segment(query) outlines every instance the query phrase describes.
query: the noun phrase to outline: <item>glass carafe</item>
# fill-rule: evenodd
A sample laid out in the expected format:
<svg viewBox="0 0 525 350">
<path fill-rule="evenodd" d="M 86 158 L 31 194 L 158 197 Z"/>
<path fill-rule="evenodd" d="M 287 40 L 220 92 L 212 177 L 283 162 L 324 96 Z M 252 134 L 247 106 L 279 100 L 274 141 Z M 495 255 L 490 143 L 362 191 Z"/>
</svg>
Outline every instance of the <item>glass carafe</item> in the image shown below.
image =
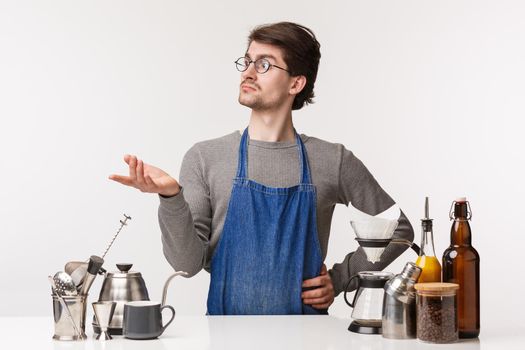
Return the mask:
<svg viewBox="0 0 525 350">
<path fill-rule="evenodd" d="M 394 277 L 393 273 L 377 271 L 363 271 L 351 277 L 346 286 L 344 296 L 346 303 L 353 308 L 351 316 L 354 320 L 350 325 L 349 330 L 356 333 L 373 334 L 381 334 L 382 318 L 382 309 L 384 294 L 384 287 L 387 281 Z M 352 303 L 347 300 L 347 291 L 349 284 L 357 277 L 357 287 Z"/>
</svg>

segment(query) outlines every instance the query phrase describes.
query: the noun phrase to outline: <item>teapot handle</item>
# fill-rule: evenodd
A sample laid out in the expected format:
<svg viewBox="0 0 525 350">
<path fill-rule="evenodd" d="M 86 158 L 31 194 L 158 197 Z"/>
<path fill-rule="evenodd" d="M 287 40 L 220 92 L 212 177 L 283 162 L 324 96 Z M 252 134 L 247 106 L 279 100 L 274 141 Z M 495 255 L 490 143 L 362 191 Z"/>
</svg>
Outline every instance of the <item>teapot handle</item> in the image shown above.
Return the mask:
<svg viewBox="0 0 525 350">
<path fill-rule="evenodd" d="M 358 277 L 358 274 L 354 274 L 349 280 L 345 286 L 344 291 L 344 299 L 347 304 L 351 307 L 353 308 L 355 304 L 356 298 L 358 293 L 359 285 L 359 279 L 357 280 L 357 284 L 356 291 L 354 295 L 353 301 L 350 303 L 347 298 L 347 290 L 353 279 Z"/>
<path fill-rule="evenodd" d="M 167 292 L 169 284 L 174 277 L 182 275 L 183 276 L 187 276 L 188 274 L 187 272 L 181 271 L 177 271 L 169 277 L 166 281 L 164 285 L 162 297 L 161 307 L 165 305 L 166 304 L 166 300 Z"/>
</svg>

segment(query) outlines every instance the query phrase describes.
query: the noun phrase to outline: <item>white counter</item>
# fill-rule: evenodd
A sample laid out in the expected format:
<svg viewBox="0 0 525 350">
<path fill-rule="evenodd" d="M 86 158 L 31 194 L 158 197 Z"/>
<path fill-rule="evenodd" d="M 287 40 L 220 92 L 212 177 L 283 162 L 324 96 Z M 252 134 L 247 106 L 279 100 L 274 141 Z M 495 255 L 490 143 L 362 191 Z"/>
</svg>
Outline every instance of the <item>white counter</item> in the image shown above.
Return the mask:
<svg viewBox="0 0 525 350">
<path fill-rule="evenodd" d="M 6 349 L 73 350 L 80 349 L 121 350 L 146 349 L 151 350 L 178 349 L 241 349 L 245 350 L 260 349 L 341 349 L 350 350 L 365 349 L 369 350 L 382 349 L 506 349 L 525 349 L 525 328 L 523 324 L 508 325 L 506 329 L 502 326 L 482 328 L 481 335 L 479 339 L 444 345 L 435 345 L 423 343 L 417 340 L 389 340 L 376 335 L 363 335 L 352 333 L 347 330 L 350 320 L 337 318 L 332 316 L 247 316 L 211 317 L 201 316 L 195 317 L 177 316 L 174 321 L 160 338 L 155 340 L 136 341 L 117 336 L 113 339 L 104 343 L 94 339 L 91 324 L 86 325 L 87 341 L 52 341 L 53 329 L 53 321 L 51 317 L 0 317 L 0 349 Z"/>
</svg>

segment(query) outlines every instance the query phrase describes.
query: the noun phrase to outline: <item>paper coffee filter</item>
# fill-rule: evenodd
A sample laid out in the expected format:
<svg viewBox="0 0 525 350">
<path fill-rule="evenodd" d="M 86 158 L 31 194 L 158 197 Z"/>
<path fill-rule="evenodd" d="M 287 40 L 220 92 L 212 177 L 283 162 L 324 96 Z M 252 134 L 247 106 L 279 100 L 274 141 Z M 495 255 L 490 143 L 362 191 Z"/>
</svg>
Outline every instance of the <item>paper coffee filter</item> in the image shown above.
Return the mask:
<svg viewBox="0 0 525 350">
<path fill-rule="evenodd" d="M 367 219 L 363 219 L 355 220 L 350 221 L 352 227 L 357 237 L 357 238 L 368 239 L 390 239 L 398 225 L 398 220 L 396 220 L 375 217 L 371 217 Z"/>
<path fill-rule="evenodd" d="M 358 239 L 379 240 L 387 240 L 391 239 L 398 224 L 398 219 L 393 219 L 368 215 L 362 212 L 357 215 L 350 222 L 355 234 Z M 385 243 L 385 246 L 378 247 L 373 247 L 363 246 L 362 241 L 360 244 L 367 257 L 368 261 L 374 263 L 379 262 L 382 255 L 385 249 L 385 247 L 388 243 Z"/>
<path fill-rule="evenodd" d="M 380 258 L 382 254 L 385 249 L 384 247 L 376 248 L 378 247 L 362 247 L 366 255 L 368 261 L 372 262 L 370 263 L 375 263 L 380 261 Z"/>
<path fill-rule="evenodd" d="M 394 232 L 398 225 L 398 221 L 400 210 L 397 205 L 393 205 L 385 211 L 374 216 L 370 215 L 359 210 L 354 207 L 349 207 L 351 216 L 351 225 L 356 235 L 357 239 L 376 240 L 389 240 L 393 237 Z M 380 258 L 383 253 L 388 242 L 381 242 L 382 246 L 370 247 L 365 245 L 363 241 L 359 242 L 369 261 L 373 263 L 380 261 Z"/>
</svg>

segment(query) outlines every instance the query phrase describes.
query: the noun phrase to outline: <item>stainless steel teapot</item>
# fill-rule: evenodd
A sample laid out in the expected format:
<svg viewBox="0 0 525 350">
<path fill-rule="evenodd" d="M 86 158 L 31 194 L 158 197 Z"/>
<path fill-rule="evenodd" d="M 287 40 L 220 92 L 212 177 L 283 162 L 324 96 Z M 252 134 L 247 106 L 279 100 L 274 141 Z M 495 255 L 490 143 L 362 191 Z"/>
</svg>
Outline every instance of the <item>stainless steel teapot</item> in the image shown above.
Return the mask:
<svg viewBox="0 0 525 350">
<path fill-rule="evenodd" d="M 140 272 L 134 271 L 130 271 L 132 264 L 120 263 L 122 264 L 116 264 L 118 271 L 106 273 L 100 292 L 99 301 L 112 301 L 116 302 L 115 310 L 111 321 L 108 328 L 109 335 L 122 335 L 124 305 L 128 302 L 133 301 L 150 300 L 147 288 Z M 187 273 L 179 271 L 171 275 L 165 283 L 163 293 L 162 304 L 166 303 L 165 302 L 168 285 L 172 278 L 181 275 L 187 275 Z M 100 333 L 100 328 L 95 317 L 93 317 L 93 328 L 95 333 Z"/>
</svg>

